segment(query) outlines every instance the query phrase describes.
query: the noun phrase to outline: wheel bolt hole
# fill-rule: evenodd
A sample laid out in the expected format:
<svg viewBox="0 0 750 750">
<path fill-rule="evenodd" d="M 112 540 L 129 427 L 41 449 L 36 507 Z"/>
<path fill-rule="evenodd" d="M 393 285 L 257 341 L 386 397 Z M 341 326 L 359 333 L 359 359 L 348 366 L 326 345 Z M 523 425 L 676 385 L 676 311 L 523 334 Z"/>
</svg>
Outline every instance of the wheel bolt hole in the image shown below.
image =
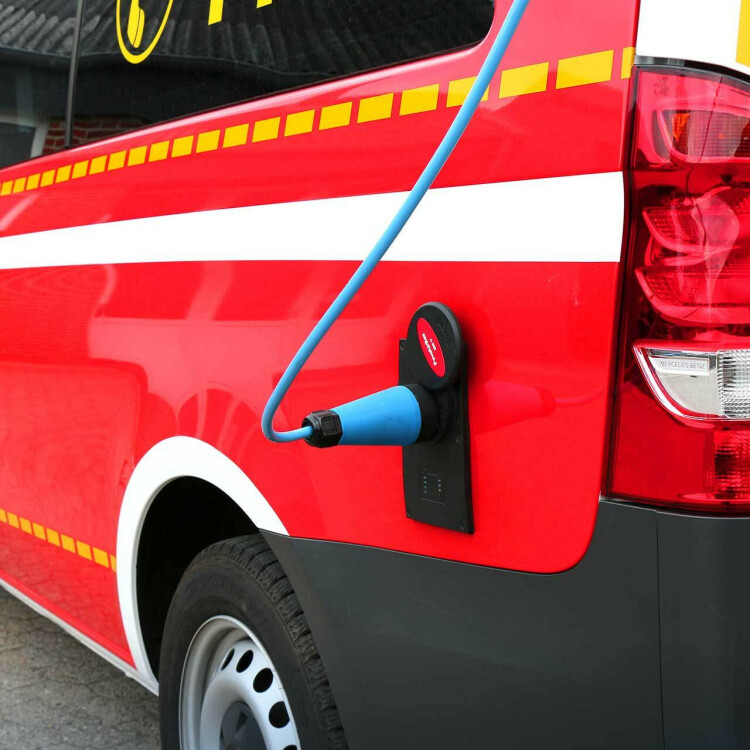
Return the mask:
<svg viewBox="0 0 750 750">
<path fill-rule="evenodd" d="M 229 664 L 233 658 L 235 653 L 234 649 L 231 649 L 230 651 L 225 658 L 220 670 L 224 670 Z"/>
<path fill-rule="evenodd" d="M 256 692 L 261 693 L 269 689 L 273 681 L 273 674 L 271 670 L 267 668 L 263 668 L 256 676 L 253 683 L 253 686 Z"/>
<path fill-rule="evenodd" d="M 249 650 L 243 654 L 238 661 L 236 668 L 236 671 L 239 673 L 246 671 L 252 662 L 254 655 L 252 651 Z"/>
<path fill-rule="evenodd" d="M 269 720 L 273 727 L 278 728 L 283 728 L 288 724 L 290 720 L 286 705 L 282 702 L 278 702 L 271 707 L 269 714 Z"/>
</svg>

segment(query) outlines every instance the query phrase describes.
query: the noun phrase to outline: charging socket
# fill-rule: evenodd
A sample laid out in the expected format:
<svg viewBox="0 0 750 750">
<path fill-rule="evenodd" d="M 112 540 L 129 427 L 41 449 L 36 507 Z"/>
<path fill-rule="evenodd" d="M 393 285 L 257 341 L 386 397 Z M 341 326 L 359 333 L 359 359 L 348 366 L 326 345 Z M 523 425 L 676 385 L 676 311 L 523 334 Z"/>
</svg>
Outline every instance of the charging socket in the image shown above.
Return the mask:
<svg viewBox="0 0 750 750">
<path fill-rule="evenodd" d="M 467 363 L 468 352 L 457 317 L 442 303 L 431 302 L 420 307 L 411 319 L 406 339 L 400 341 L 399 385 L 409 386 L 416 383 L 432 393 L 438 408 L 438 425 L 433 438 L 403 447 L 403 473 L 406 516 L 413 520 L 464 533 L 474 533 L 471 489 L 469 417 L 468 412 Z"/>
</svg>

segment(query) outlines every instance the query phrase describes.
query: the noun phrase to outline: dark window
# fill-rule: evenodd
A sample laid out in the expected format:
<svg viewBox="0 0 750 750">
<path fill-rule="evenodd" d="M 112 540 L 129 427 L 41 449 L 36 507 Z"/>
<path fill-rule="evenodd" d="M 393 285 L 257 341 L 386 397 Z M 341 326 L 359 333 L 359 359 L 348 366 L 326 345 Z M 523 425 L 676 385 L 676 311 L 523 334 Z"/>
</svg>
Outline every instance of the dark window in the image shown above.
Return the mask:
<svg viewBox="0 0 750 750">
<path fill-rule="evenodd" d="M 379 68 L 464 47 L 480 41 L 491 28 L 495 0 L 173 0 L 86 0 L 78 73 L 74 145 L 122 131 L 309 84 Z"/>
<path fill-rule="evenodd" d="M 0 167 L 5 166 L 60 149 L 64 147 L 64 127 L 70 60 L 75 26 L 76 0 L 0 0 Z"/>
</svg>

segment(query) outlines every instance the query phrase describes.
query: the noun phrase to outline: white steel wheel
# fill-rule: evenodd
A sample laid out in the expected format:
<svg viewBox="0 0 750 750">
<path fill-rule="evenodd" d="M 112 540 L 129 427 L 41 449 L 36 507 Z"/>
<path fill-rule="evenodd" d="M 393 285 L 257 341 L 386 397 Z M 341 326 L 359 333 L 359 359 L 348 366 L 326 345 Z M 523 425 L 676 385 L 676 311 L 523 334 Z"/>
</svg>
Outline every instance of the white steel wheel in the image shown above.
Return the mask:
<svg viewBox="0 0 750 750">
<path fill-rule="evenodd" d="M 260 533 L 218 542 L 201 551 L 187 567 L 171 599 L 160 645 L 158 672 L 162 750 L 349 750 L 327 674 L 302 607 L 292 586 L 276 556 Z"/>
<path fill-rule="evenodd" d="M 218 616 L 206 622 L 195 635 L 186 658 L 180 694 L 180 736 L 184 750 L 299 750 L 300 744 L 290 706 L 280 678 L 268 654 L 248 627 L 232 617 Z"/>
</svg>

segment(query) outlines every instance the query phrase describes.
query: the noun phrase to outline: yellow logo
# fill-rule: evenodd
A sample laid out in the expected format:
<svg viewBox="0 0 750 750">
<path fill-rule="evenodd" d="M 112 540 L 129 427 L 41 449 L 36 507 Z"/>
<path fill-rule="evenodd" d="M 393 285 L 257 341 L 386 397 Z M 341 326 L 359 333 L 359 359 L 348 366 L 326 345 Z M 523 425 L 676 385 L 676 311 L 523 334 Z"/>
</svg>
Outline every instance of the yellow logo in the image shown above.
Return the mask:
<svg viewBox="0 0 750 750">
<path fill-rule="evenodd" d="M 159 42 L 169 17 L 174 0 L 167 0 L 159 27 L 152 39 L 148 42 L 146 47 L 142 50 L 144 32 L 146 24 L 146 13 L 140 6 L 140 0 L 124 0 L 130 3 L 126 24 L 125 36 L 123 35 L 122 0 L 117 0 L 116 9 L 116 26 L 119 46 L 124 57 L 129 63 L 136 64 L 143 62 L 151 53 Z"/>
</svg>

